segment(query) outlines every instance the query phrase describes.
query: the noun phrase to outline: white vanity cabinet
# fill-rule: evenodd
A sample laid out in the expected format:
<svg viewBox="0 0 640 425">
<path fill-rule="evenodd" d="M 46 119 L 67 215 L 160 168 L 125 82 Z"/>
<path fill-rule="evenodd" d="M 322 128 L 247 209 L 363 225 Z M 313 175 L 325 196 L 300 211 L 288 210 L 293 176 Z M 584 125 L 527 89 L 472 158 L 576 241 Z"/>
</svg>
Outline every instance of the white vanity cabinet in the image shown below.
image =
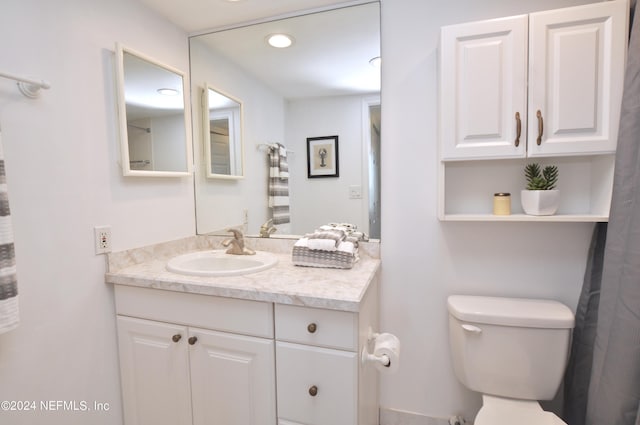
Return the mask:
<svg viewBox="0 0 640 425">
<path fill-rule="evenodd" d="M 278 304 L 275 305 L 275 322 L 278 425 L 378 425 L 378 372 L 371 364 L 361 364 L 361 353 L 365 347 L 371 351 L 367 340 L 371 329 L 377 329 L 377 287 L 374 283 L 363 300 L 358 313 Z"/>
<path fill-rule="evenodd" d="M 527 160 L 560 165 L 559 188 L 566 200 L 557 216 L 542 220 L 599 221 L 607 219 L 620 112 L 626 51 L 628 5 L 626 1 L 616 0 L 492 20 L 443 27 L 441 33 L 440 62 L 440 218 L 447 220 L 505 220 L 534 219 L 527 216 L 491 217 L 491 197 L 494 192 L 511 192 L 513 210 L 519 212 L 519 190 L 524 188 L 525 181 L 522 170 Z M 484 160 L 470 166 L 473 170 L 464 170 L 471 160 Z"/>
<path fill-rule="evenodd" d="M 209 425 L 214 424 L 237 425 L 272 425 L 276 424 L 273 324 L 273 305 L 269 303 L 213 297 L 143 288 L 115 285 L 119 351 L 125 425 L 167 424 L 186 425 Z"/>
<path fill-rule="evenodd" d="M 360 363 L 363 348 L 373 349 L 368 341 L 370 329 L 377 330 L 377 279 L 373 278 L 356 311 L 306 307 L 115 284 L 118 336 L 125 425 L 171 424 L 186 425 L 378 425 L 378 372 L 372 365 Z"/>
</svg>

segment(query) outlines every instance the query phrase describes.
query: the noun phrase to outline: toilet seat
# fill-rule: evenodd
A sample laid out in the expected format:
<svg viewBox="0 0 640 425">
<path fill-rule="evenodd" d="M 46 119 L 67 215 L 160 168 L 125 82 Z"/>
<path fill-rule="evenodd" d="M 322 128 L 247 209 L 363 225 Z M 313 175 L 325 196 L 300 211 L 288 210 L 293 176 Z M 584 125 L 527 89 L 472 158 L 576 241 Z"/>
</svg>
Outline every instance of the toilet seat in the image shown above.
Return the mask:
<svg viewBox="0 0 640 425">
<path fill-rule="evenodd" d="M 511 425 L 515 424 L 522 425 L 568 425 L 554 414 L 550 412 L 544 411 L 537 401 L 511 399 L 487 395 L 483 395 L 483 404 L 474 421 L 474 425 Z"/>
</svg>

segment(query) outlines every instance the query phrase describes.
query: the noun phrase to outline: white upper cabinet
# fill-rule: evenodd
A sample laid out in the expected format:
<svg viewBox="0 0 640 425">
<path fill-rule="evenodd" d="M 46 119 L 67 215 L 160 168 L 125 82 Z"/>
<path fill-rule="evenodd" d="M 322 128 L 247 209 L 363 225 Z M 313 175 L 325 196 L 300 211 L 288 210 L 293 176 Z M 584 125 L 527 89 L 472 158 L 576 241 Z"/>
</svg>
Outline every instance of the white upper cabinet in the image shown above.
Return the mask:
<svg viewBox="0 0 640 425">
<path fill-rule="evenodd" d="M 523 135 L 516 141 L 519 128 L 526 116 L 527 36 L 528 19 L 526 15 L 501 19 L 463 24 L 443 28 L 441 35 L 441 85 L 440 89 L 441 139 L 441 158 L 446 159 L 493 157 L 521 157 L 527 152 Z M 515 114 L 521 120 L 519 125 Z"/>
<path fill-rule="evenodd" d="M 528 156 L 544 156 L 572 154 L 594 154 L 615 152 L 616 147 L 624 73 L 627 4 L 623 1 L 608 1 L 584 6 L 531 14 L 529 22 L 529 69 Z"/>
<path fill-rule="evenodd" d="M 550 156 L 610 153 L 615 151 L 624 72 L 627 5 L 625 1 L 618 0 L 506 18 L 443 27 L 441 35 L 440 154 L 441 160 L 513 158 L 531 156 Z"/>
</svg>

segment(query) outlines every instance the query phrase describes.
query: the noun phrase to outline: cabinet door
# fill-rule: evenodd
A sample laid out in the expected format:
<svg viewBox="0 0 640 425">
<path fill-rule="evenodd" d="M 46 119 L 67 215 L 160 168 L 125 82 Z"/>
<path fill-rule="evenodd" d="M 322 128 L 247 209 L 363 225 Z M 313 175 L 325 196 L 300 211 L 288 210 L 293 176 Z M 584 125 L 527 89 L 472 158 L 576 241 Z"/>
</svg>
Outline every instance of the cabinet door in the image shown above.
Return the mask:
<svg viewBox="0 0 640 425">
<path fill-rule="evenodd" d="M 440 120 L 441 156 L 442 160 L 484 158 L 523 157 L 527 151 L 525 138 L 527 58 L 527 15 L 442 27 L 440 57 Z M 518 140 L 518 129 L 523 132 Z M 516 119 L 516 113 L 521 120 Z"/>
<path fill-rule="evenodd" d="M 187 327 L 132 318 L 118 315 L 117 321 L 122 390 L 124 413 L 124 424 L 129 425 L 156 425 L 160 424 L 191 425 L 191 396 L 189 378 L 189 366 L 188 351 L 186 347 Z"/>
<path fill-rule="evenodd" d="M 189 342 L 190 348 L 193 418 L 193 425 L 272 425 L 276 423 L 275 402 L 275 373 L 274 344 L 273 340 L 191 328 Z"/>
<path fill-rule="evenodd" d="M 358 400 L 357 387 L 357 374 L 358 369 L 357 354 L 353 352 L 315 347 L 306 345 L 276 342 L 278 393 L 278 413 L 280 424 L 333 425 L 356 425 Z"/>
<path fill-rule="evenodd" d="M 530 14 L 530 35 L 528 137 L 528 156 L 601 153 L 615 152 L 616 146 L 623 82 L 627 10 L 625 1 L 610 1 L 588 5 Z"/>
</svg>

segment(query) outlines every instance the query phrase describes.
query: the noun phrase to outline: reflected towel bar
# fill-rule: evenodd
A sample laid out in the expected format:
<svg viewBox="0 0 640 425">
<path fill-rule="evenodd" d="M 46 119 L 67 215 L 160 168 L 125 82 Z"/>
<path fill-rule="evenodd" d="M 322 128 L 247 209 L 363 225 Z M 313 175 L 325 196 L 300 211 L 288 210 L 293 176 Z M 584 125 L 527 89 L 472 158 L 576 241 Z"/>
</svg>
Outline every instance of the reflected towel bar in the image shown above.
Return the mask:
<svg viewBox="0 0 640 425">
<path fill-rule="evenodd" d="M 27 97 L 32 98 L 38 98 L 40 89 L 49 89 L 51 86 L 47 81 L 43 80 L 36 80 L 24 77 L 22 77 L 3 72 L 0 72 L 0 77 L 2 77 L 15 80 L 21 93 Z"/>
<path fill-rule="evenodd" d="M 271 149 L 273 145 L 271 144 L 266 144 L 262 143 L 264 144 L 258 144 L 256 147 L 257 150 L 265 151 L 269 151 Z M 287 152 L 288 153 L 295 154 L 295 151 L 290 150 L 287 148 L 285 148 Z"/>
</svg>

